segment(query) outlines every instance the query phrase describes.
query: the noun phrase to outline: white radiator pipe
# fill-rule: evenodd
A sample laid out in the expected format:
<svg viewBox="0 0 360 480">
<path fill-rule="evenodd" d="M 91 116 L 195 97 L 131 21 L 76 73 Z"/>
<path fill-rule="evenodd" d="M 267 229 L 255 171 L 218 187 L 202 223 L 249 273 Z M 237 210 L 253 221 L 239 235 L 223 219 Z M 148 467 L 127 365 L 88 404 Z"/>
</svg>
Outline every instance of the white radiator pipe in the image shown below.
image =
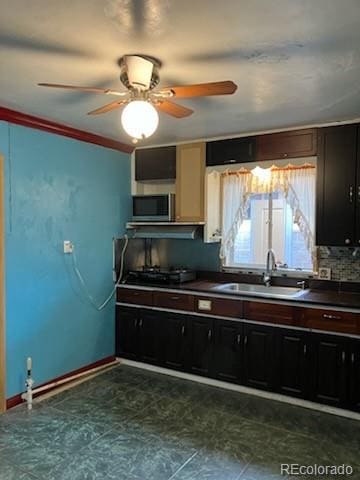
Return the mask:
<svg viewBox="0 0 360 480">
<path fill-rule="evenodd" d="M 95 367 L 84 372 L 79 373 L 63 379 L 52 382 L 32 390 L 32 384 L 31 387 L 31 399 L 28 395 L 28 390 L 20 396 L 23 400 L 27 401 L 29 410 L 33 406 L 29 407 L 29 400 L 31 400 L 31 406 L 32 404 L 32 399 L 33 395 L 41 393 L 77 379 L 97 373 L 101 371 L 119 364 L 119 360 L 115 360 L 99 367 Z"/>
</svg>

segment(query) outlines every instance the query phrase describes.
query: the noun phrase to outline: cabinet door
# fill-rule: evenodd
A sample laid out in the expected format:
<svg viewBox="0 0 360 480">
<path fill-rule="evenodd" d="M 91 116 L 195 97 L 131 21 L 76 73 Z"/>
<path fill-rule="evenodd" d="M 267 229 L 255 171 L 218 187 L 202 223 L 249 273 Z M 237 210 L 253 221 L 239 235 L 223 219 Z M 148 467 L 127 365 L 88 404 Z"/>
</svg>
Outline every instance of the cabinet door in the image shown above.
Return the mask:
<svg viewBox="0 0 360 480">
<path fill-rule="evenodd" d="M 347 391 L 349 354 L 347 339 L 333 335 L 312 334 L 311 342 L 312 344 L 312 367 L 313 373 L 311 397 L 315 401 L 340 407 L 346 405 L 347 401 Z"/>
<path fill-rule="evenodd" d="M 224 321 L 215 321 L 215 328 L 214 332 L 215 336 L 214 341 L 214 376 L 221 380 L 232 382 L 238 382 L 240 379 L 241 359 L 242 345 L 242 326 L 238 322 Z"/>
<path fill-rule="evenodd" d="M 168 180 L 175 179 L 176 175 L 176 146 L 167 146 L 169 147 L 150 148 L 135 150 L 135 180 L 138 181 L 161 180 Z"/>
<path fill-rule="evenodd" d="M 132 359 L 137 359 L 139 351 L 139 338 L 138 333 L 139 311 L 137 308 L 116 307 L 116 355 L 122 357 Z"/>
<path fill-rule="evenodd" d="M 206 144 L 206 165 L 209 166 L 230 164 L 239 163 L 244 163 L 254 161 L 255 157 L 255 137 L 245 137 L 239 138 L 209 142 Z"/>
<path fill-rule="evenodd" d="M 290 131 L 272 134 L 262 135 L 258 136 L 256 140 L 256 149 L 257 153 L 256 158 L 258 160 L 271 160 L 285 158 L 294 158 L 312 156 L 316 155 L 317 144 L 316 141 L 316 129 L 305 129 L 303 130 Z"/>
<path fill-rule="evenodd" d="M 276 333 L 276 364 L 275 368 L 276 382 L 276 390 L 280 393 L 287 395 L 294 396 L 302 398 L 306 398 L 308 391 L 308 366 L 309 364 L 308 359 L 310 352 L 310 347 L 307 343 L 307 334 L 304 332 L 292 330 L 278 329 Z"/>
<path fill-rule="evenodd" d="M 274 345 L 274 328 L 257 325 L 249 325 L 244 325 L 244 336 L 243 347 L 244 351 L 243 358 L 243 380 L 246 385 L 256 388 L 269 390 L 273 390 L 274 386 L 273 375 L 274 356 L 275 352 Z"/>
<path fill-rule="evenodd" d="M 186 351 L 188 337 L 187 318 L 185 315 L 180 315 L 164 313 L 161 319 L 161 326 L 162 338 L 161 342 L 162 346 L 162 362 L 165 367 L 180 370 L 185 370 L 186 366 Z"/>
<path fill-rule="evenodd" d="M 139 359 L 148 363 L 158 364 L 160 360 L 160 334 L 159 323 L 160 315 L 158 312 L 146 310 L 141 310 L 138 321 L 139 341 L 140 348 L 139 349 Z"/>
<path fill-rule="evenodd" d="M 350 408 L 355 410 L 360 411 L 360 340 L 355 340 L 351 341 L 350 354 Z"/>
<path fill-rule="evenodd" d="M 319 136 L 318 166 L 317 173 L 316 241 L 317 245 L 338 246 L 351 245 L 355 243 L 355 226 L 356 180 L 357 130 L 356 125 L 325 128 L 321 129 Z"/>
<path fill-rule="evenodd" d="M 207 376 L 211 375 L 213 344 L 213 338 L 214 334 L 213 329 L 213 320 L 199 317 L 193 317 L 189 319 L 190 334 L 189 357 L 189 368 L 192 373 Z"/>
<path fill-rule="evenodd" d="M 191 144 L 181 145 L 177 146 L 177 154 L 176 167 L 177 171 L 176 184 L 176 221 L 181 222 L 204 222 L 204 193 L 205 171 L 205 143 L 195 143 Z"/>
<path fill-rule="evenodd" d="M 355 220 L 356 226 L 356 237 L 355 242 L 358 247 L 360 244 L 360 127 L 358 127 L 357 134 L 357 174 L 356 197 L 356 222 Z"/>
</svg>

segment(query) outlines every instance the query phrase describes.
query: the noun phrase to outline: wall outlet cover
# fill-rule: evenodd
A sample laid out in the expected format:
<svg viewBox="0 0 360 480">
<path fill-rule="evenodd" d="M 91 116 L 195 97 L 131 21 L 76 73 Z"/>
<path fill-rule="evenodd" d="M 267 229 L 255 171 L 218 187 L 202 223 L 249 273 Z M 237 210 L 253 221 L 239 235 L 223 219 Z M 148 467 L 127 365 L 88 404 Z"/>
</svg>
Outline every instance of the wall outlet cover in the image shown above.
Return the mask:
<svg viewBox="0 0 360 480">
<path fill-rule="evenodd" d="M 318 278 L 318 279 L 323 280 L 330 280 L 331 278 L 331 269 L 329 268 L 321 267 L 320 269 L 319 267 Z"/>
<path fill-rule="evenodd" d="M 64 252 L 65 254 L 69 254 L 73 253 L 73 245 L 71 241 L 67 240 L 65 240 L 64 243 Z"/>
</svg>

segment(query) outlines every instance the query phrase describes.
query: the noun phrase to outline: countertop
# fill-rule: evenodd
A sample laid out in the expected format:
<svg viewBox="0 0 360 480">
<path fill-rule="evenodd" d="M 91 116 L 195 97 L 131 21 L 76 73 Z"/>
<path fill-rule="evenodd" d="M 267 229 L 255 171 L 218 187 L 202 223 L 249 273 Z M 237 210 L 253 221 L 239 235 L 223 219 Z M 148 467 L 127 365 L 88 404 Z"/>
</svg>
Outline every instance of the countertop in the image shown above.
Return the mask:
<svg viewBox="0 0 360 480">
<path fill-rule="evenodd" d="M 305 307 L 315 305 L 327 307 L 344 308 L 360 312 L 360 293 L 354 292 L 349 292 L 334 290 L 318 289 L 308 288 L 303 296 L 294 298 L 281 299 L 276 297 L 272 298 L 267 296 L 242 294 L 240 295 L 223 291 L 220 292 L 213 289 L 225 282 L 215 282 L 202 279 L 180 284 L 165 285 L 142 283 L 127 283 L 119 285 L 120 288 L 128 288 L 135 287 L 155 290 L 174 291 L 181 291 L 189 293 L 195 293 L 208 294 L 214 296 L 228 297 L 249 300 L 259 300 L 269 302 L 291 304 Z"/>
</svg>

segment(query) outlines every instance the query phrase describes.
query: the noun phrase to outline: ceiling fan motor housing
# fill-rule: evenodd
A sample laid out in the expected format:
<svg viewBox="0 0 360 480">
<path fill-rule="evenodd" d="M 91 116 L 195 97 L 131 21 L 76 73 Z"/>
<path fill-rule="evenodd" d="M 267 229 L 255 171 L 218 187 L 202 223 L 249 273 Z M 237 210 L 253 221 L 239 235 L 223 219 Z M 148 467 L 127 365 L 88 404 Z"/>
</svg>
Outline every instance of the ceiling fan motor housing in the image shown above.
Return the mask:
<svg viewBox="0 0 360 480">
<path fill-rule="evenodd" d="M 158 84 L 160 80 L 158 70 L 160 66 L 160 62 L 153 58 L 137 55 L 126 55 L 120 59 L 120 66 L 121 70 L 120 77 L 121 82 L 125 85 L 125 87 L 131 90 L 136 90 L 145 91 L 154 89 Z"/>
</svg>

